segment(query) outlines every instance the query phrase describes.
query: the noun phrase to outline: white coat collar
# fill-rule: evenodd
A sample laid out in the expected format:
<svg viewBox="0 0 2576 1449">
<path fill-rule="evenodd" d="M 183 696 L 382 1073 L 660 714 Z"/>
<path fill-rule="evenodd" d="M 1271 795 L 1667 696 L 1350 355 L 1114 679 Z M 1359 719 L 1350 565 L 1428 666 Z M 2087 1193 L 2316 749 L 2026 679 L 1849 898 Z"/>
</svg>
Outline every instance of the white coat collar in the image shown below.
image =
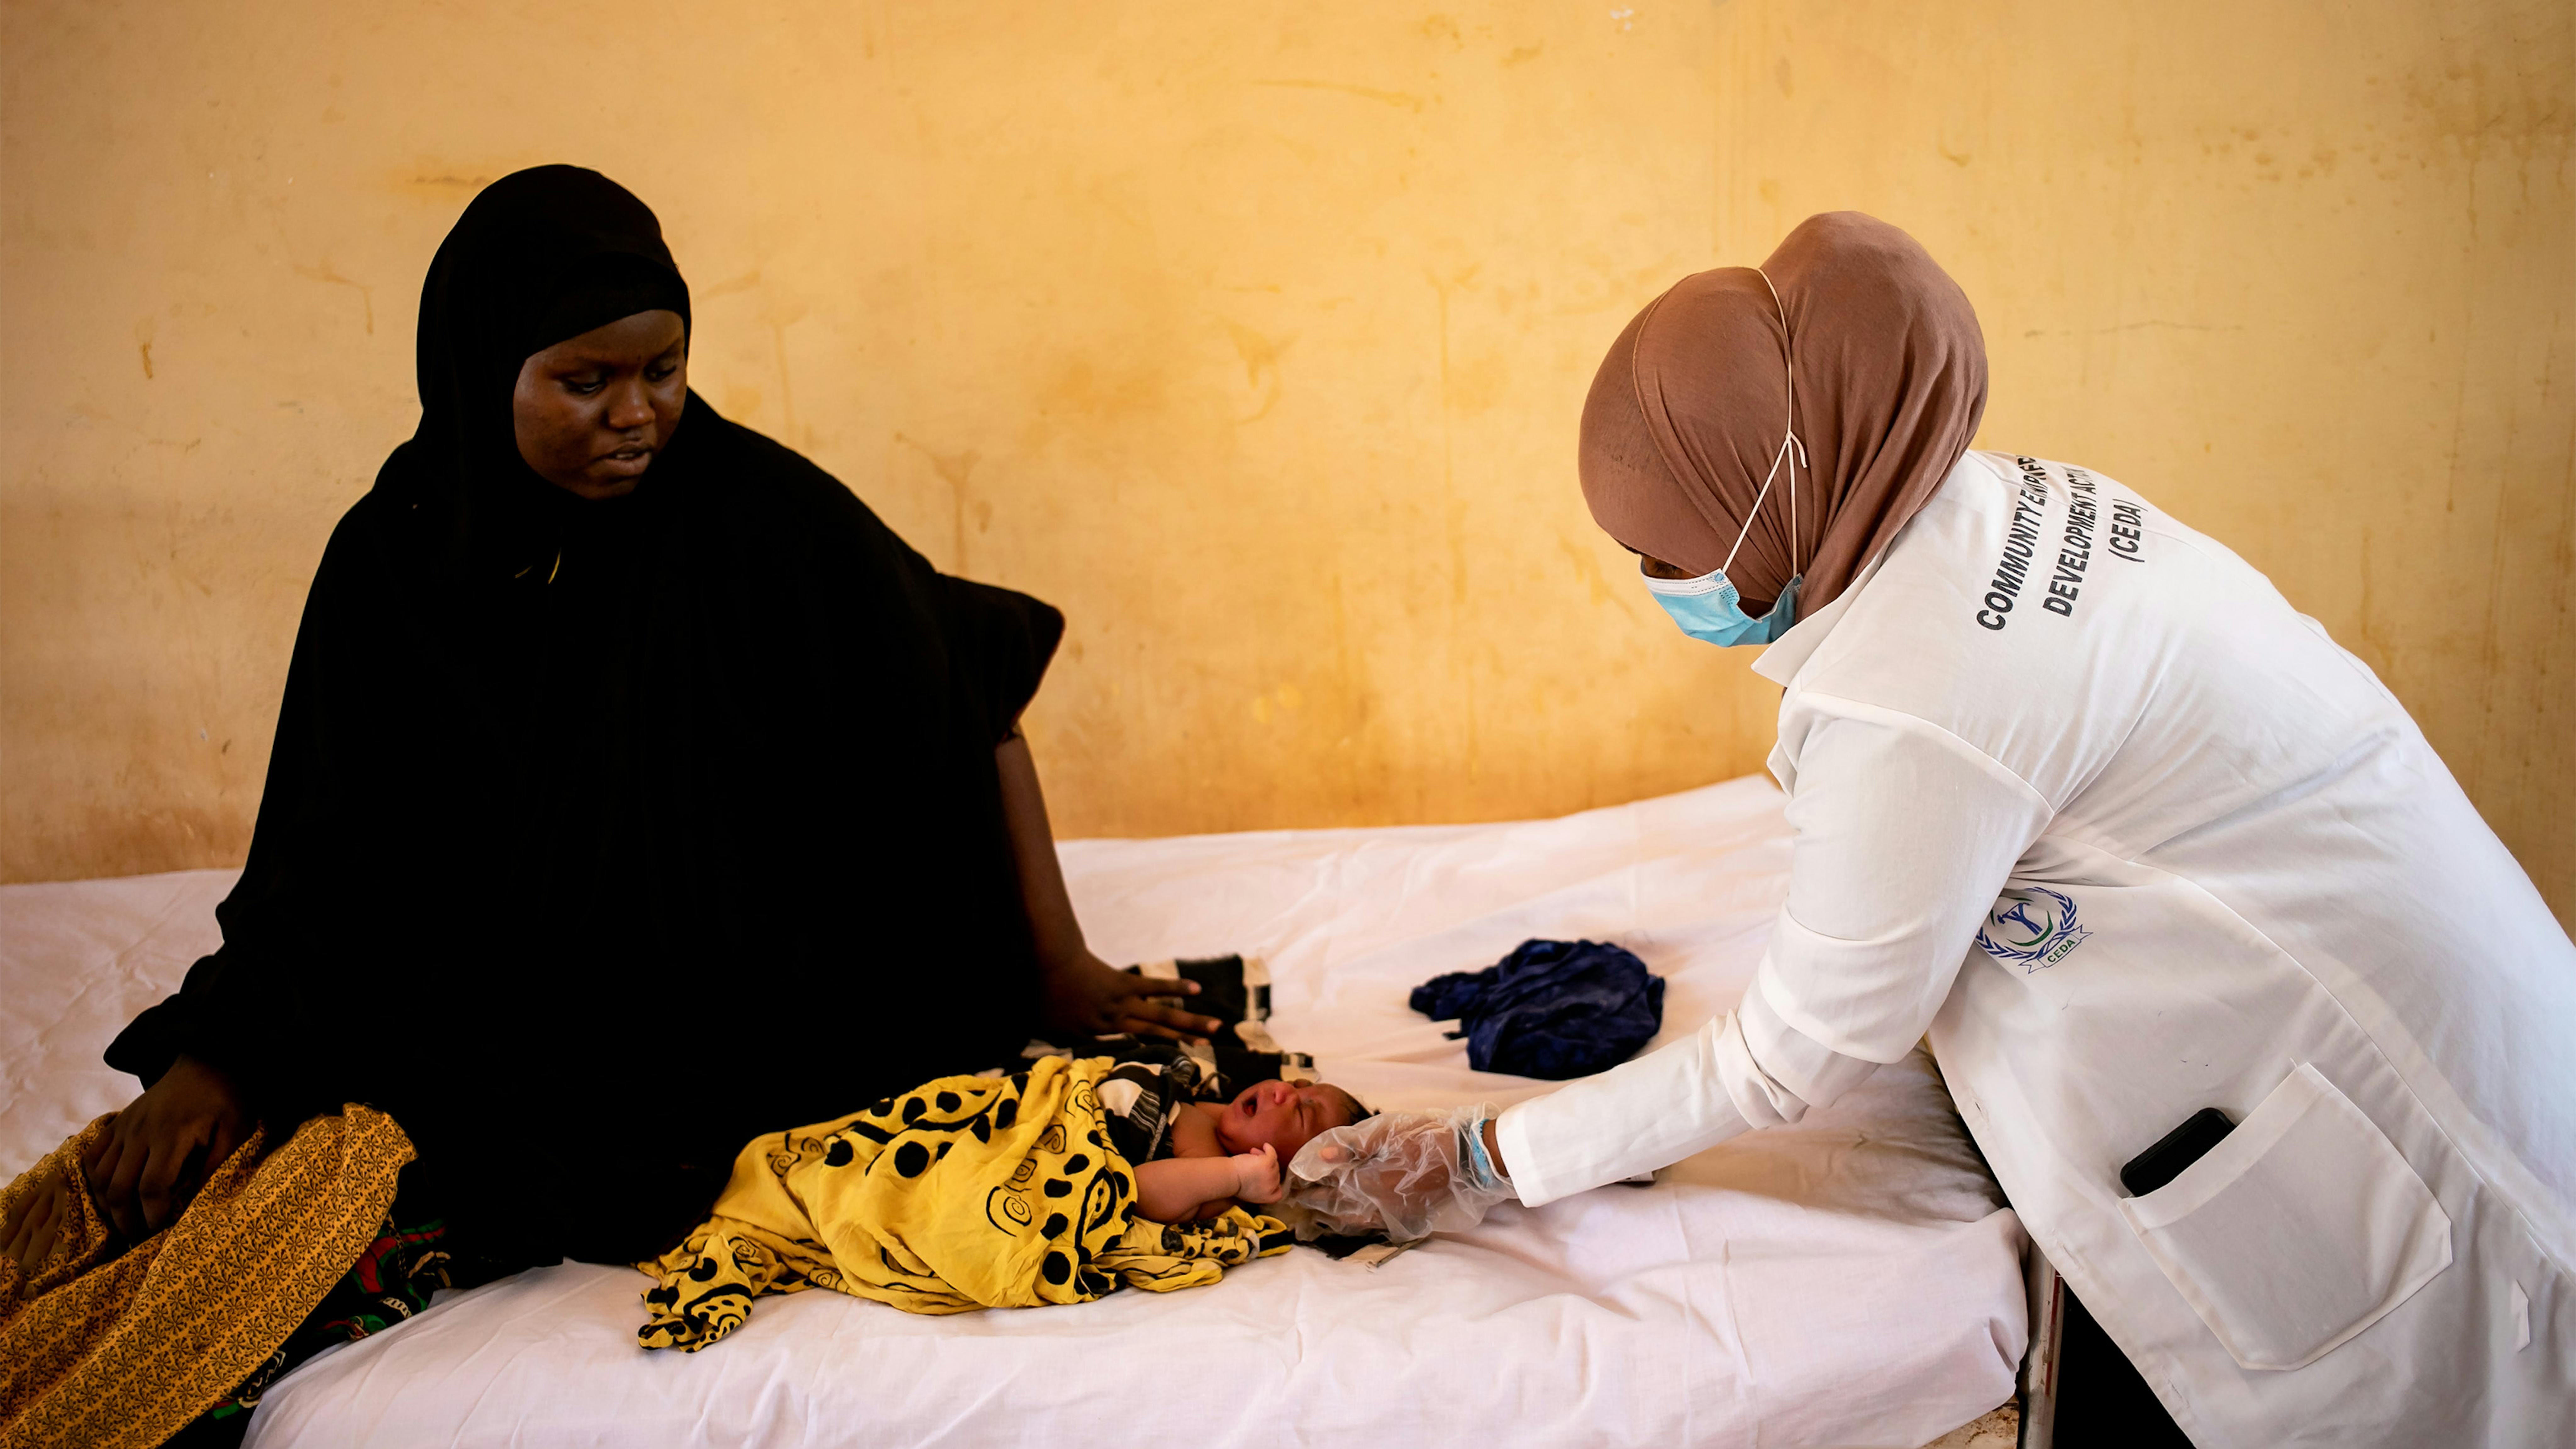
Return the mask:
<svg viewBox="0 0 2576 1449">
<path fill-rule="evenodd" d="M 1814 614 L 1795 623 L 1788 632 L 1765 649 L 1752 665 L 1754 672 L 1786 688 L 1820 646 L 1854 600 L 1875 575 L 1894 546 L 1894 542 L 1873 559 L 1837 598 Z"/>
<path fill-rule="evenodd" d="M 1794 624 L 1791 629 L 1763 651 L 1752 666 L 1754 672 L 1786 688 L 1821 645 L 1854 600 L 1872 580 L 1886 560 L 1902 542 L 1912 520 L 1855 578 L 1832 603 Z M 1977 453 L 1969 450 L 1958 461 L 1935 490 L 1935 498 L 1965 470 L 1980 466 Z"/>
</svg>

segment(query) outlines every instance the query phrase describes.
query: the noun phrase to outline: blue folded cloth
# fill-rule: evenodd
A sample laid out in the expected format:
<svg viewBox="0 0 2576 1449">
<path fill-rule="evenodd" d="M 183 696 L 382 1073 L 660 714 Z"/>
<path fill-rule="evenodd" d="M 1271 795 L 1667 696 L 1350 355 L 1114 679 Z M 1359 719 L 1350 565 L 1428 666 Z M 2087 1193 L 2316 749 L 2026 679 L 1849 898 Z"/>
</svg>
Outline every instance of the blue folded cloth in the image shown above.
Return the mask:
<svg viewBox="0 0 2576 1449">
<path fill-rule="evenodd" d="M 1572 941 L 1528 940 L 1491 969 L 1442 975 L 1412 990 L 1410 1006 L 1435 1020 L 1458 1018 L 1461 1027 L 1447 1036 L 1467 1038 L 1472 1068 L 1561 1081 L 1601 1071 L 1632 1056 L 1660 1030 L 1665 982 L 1626 949 L 1590 941 Z"/>
</svg>

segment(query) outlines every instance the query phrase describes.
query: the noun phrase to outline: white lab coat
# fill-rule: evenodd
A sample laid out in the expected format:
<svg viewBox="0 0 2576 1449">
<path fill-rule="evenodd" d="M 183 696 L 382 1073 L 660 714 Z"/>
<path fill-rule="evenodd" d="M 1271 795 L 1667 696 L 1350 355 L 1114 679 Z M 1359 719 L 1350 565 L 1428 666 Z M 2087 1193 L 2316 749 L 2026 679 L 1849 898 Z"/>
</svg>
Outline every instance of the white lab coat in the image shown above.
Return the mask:
<svg viewBox="0 0 2576 1449">
<path fill-rule="evenodd" d="M 2029 1231 L 2199 1446 L 2576 1444 L 2576 947 L 2391 694 L 2245 562 L 2102 476 L 2057 463 L 1970 453 L 1856 587 L 1784 635 L 1753 666 L 1785 687 L 1772 766 L 1797 835 L 1789 895 L 1745 1003 L 1687 1040 L 1504 1113 L 1496 1134 L 1520 1197 L 1533 1205 L 1690 1154 L 1749 1127 L 1796 1119 L 1928 1036 L 1962 1114 Z M 2204 1106 L 2240 1125 L 2165 1189 L 2127 1199 L 2118 1169 Z"/>
</svg>

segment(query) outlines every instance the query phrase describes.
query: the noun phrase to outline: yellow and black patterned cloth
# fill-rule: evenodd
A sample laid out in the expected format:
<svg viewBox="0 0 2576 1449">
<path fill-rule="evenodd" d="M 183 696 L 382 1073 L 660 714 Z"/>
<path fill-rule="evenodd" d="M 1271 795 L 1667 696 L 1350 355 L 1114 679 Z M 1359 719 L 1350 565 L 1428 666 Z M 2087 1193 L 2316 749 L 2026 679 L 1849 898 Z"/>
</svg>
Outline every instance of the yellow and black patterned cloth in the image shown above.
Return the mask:
<svg viewBox="0 0 2576 1449">
<path fill-rule="evenodd" d="M 1280 1221 L 1235 1208 L 1213 1223 L 1177 1228 L 1136 1217 L 1134 1170 L 1113 1148 L 1097 1088 L 1113 1060 L 1046 1057 L 1013 1077 L 943 1077 L 851 1117 L 755 1139 L 741 1151 L 713 1214 L 675 1250 L 637 1267 L 659 1280 L 644 1296 L 650 1314 L 638 1337 L 647 1348 L 701 1349 L 743 1324 L 757 1296 L 822 1287 L 930 1314 L 1089 1301 L 1125 1285 L 1166 1292 L 1216 1282 L 1226 1267 L 1287 1250 L 1291 1238 Z"/>
</svg>

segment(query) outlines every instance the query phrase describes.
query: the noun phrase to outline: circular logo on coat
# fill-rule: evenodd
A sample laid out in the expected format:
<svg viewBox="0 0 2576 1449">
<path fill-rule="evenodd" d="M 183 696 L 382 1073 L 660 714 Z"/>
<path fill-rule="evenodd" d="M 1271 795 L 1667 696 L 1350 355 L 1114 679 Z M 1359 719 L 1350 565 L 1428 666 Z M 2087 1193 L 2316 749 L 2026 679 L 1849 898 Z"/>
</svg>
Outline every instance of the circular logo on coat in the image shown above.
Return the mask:
<svg viewBox="0 0 2576 1449">
<path fill-rule="evenodd" d="M 2089 937 L 2090 931 L 2078 923 L 2075 900 L 2063 893 L 2040 887 L 2006 889 L 1989 913 L 1974 943 L 2001 963 L 2023 965 L 2026 974 L 2057 964 Z"/>
</svg>

